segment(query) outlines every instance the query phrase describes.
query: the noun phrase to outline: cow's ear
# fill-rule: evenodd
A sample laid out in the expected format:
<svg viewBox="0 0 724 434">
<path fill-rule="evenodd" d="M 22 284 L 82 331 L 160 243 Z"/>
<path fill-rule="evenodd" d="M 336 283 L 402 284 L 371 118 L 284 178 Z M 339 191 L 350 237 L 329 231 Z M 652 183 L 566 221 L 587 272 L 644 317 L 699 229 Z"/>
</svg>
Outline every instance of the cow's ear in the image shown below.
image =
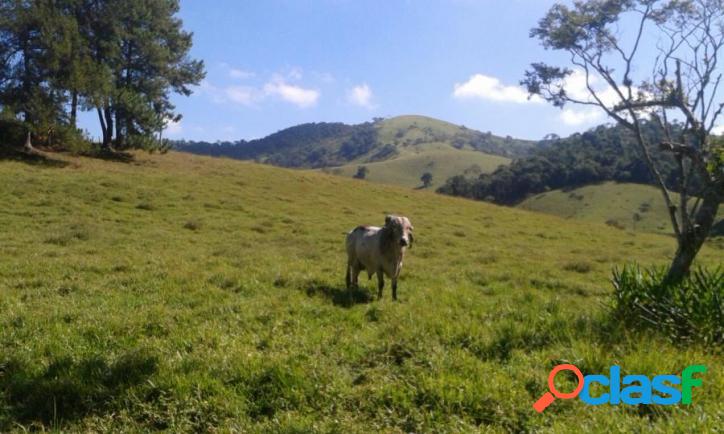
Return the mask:
<svg viewBox="0 0 724 434">
<path fill-rule="evenodd" d="M 393 216 L 391 215 L 387 215 L 385 219 L 385 224 L 386 226 L 390 226 L 391 225 L 393 220 Z"/>
</svg>

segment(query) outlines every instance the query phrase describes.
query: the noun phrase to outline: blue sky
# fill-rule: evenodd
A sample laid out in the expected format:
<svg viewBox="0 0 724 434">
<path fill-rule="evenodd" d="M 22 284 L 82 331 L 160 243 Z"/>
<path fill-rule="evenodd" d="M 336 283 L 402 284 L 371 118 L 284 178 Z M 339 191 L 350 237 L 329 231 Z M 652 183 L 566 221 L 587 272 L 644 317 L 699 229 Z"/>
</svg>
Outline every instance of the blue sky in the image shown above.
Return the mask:
<svg viewBox="0 0 724 434">
<path fill-rule="evenodd" d="M 538 101 L 529 101 L 517 84 L 531 62 L 543 60 L 565 63 L 565 58 L 545 51 L 527 34 L 554 2 L 547 0 L 262 0 L 181 0 L 181 15 L 185 28 L 194 32 L 193 57 L 205 60 L 207 76 L 191 97 L 174 96 L 174 102 L 183 118 L 179 124 L 170 125 L 166 133 L 168 137 L 210 141 L 258 138 L 298 123 L 323 121 L 362 122 L 374 117 L 407 114 L 428 115 L 483 131 L 536 140 L 549 133 L 566 135 L 606 121 L 596 112 L 569 109 L 565 112 Z M 92 113 L 82 117 L 83 126 L 98 136 L 97 119 Z"/>
</svg>

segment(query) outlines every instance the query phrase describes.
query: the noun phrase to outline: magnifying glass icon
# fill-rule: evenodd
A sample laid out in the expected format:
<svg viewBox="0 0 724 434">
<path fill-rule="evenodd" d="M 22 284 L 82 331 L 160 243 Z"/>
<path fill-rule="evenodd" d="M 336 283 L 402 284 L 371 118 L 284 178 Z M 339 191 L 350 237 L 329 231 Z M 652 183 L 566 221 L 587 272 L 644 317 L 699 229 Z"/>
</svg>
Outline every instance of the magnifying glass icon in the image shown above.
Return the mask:
<svg viewBox="0 0 724 434">
<path fill-rule="evenodd" d="M 551 371 L 548 377 L 548 386 L 549 392 L 545 392 L 533 405 L 535 410 L 540 413 L 544 411 L 556 398 L 563 399 L 571 399 L 576 397 L 581 391 L 584 385 L 584 378 L 580 370 L 574 364 L 561 364 L 554 367 Z M 576 376 L 578 380 L 578 384 L 575 390 L 569 393 L 560 393 L 555 387 L 554 380 L 557 373 L 566 370 L 573 372 Z"/>
</svg>

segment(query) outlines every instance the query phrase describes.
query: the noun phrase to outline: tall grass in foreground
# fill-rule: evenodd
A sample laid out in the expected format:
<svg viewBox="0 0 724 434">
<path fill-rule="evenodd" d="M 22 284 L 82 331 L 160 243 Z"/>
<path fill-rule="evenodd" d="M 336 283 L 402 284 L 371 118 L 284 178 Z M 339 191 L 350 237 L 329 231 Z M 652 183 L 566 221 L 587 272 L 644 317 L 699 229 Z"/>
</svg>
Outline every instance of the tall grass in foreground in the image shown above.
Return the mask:
<svg viewBox="0 0 724 434">
<path fill-rule="evenodd" d="M 672 238 L 654 234 L 638 233 L 413 190 L 243 162 L 170 153 L 164 156 L 135 152 L 129 162 L 51 154 L 55 162 L 0 161 L 0 388 L 0 433 L 50 432 L 295 433 L 447 433 L 714 432 L 724 425 L 721 406 L 724 372 L 710 345 L 675 345 L 655 333 L 630 333 L 601 306 L 611 300 L 610 271 L 617 263 L 665 264 L 676 249 Z M 690 406 L 590 406 L 579 400 L 559 400 L 540 415 L 531 406 L 545 391 L 549 371 L 560 363 L 573 363 L 585 374 L 605 373 L 615 363 L 627 374 L 655 375 L 677 373 L 692 363 L 710 367 Z M 344 233 L 358 224 L 382 222 L 387 212 L 410 216 L 418 234 L 401 276 L 397 304 L 391 301 L 389 283 L 382 300 L 374 300 L 375 279 L 362 281 L 358 292 L 344 288 Z M 720 265 L 724 245 L 715 239 L 703 247 L 698 263 L 710 267 Z M 575 379 L 561 376 L 561 390 L 574 390 Z"/>
<path fill-rule="evenodd" d="M 643 269 L 637 265 L 632 264 L 613 271 L 614 299 L 614 315 L 631 325 L 655 328 L 674 341 L 699 342 L 720 346 L 724 341 L 724 313 L 722 309 L 722 299 L 724 295 L 724 271 L 721 266 L 711 269 L 699 267 L 680 282 L 675 284 L 665 283 L 666 269 L 662 267 Z"/>
</svg>

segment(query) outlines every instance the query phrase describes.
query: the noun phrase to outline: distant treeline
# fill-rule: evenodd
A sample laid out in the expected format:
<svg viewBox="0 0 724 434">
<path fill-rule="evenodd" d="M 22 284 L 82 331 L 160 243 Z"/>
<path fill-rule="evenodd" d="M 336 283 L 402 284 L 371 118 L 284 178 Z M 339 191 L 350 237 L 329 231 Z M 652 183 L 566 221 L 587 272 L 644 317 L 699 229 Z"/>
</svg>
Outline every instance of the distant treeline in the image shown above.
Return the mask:
<svg viewBox="0 0 724 434">
<path fill-rule="evenodd" d="M 450 178 L 437 191 L 441 193 L 509 205 L 518 203 L 529 196 L 553 189 L 570 188 L 603 181 L 614 181 L 653 184 L 653 179 L 629 131 L 619 126 L 600 126 L 583 133 L 578 133 L 566 138 L 551 137 L 540 142 L 538 147 L 534 148 L 529 156 L 515 160 L 509 165 L 500 167 L 490 174 L 481 174 L 477 179 L 460 175 Z M 649 150 L 659 163 L 668 187 L 678 191 L 673 159 L 654 148 Z M 649 143 L 658 143 L 662 137 L 661 131 L 653 123 L 647 122 L 643 124 L 643 132 Z"/>
<path fill-rule="evenodd" d="M 196 84 L 204 77 L 203 62 L 188 58 L 192 42 L 192 34 L 183 30 L 181 20 L 175 16 L 179 10 L 179 0 L 57 0 L 53 1 L 0 1 L 0 138 L 5 146 L 18 146 L 17 140 L 30 132 L 34 142 L 47 146 L 69 147 L 85 140 L 75 126 L 79 109 L 96 112 L 102 133 L 104 146 L 122 148 L 157 146 L 163 129 L 168 123 L 180 120 L 170 100 L 170 93 L 191 94 L 190 85 Z"/>
<path fill-rule="evenodd" d="M 282 130 L 263 138 L 249 141 L 242 140 L 231 142 L 177 141 L 173 142 L 174 148 L 178 150 L 202 155 L 219 156 L 245 160 L 253 160 L 283 167 L 306 168 L 316 168 L 343 165 L 357 157 L 367 153 L 377 146 L 377 134 L 373 124 L 369 122 L 357 125 L 349 125 L 342 123 L 321 123 L 303 124 Z"/>
</svg>

